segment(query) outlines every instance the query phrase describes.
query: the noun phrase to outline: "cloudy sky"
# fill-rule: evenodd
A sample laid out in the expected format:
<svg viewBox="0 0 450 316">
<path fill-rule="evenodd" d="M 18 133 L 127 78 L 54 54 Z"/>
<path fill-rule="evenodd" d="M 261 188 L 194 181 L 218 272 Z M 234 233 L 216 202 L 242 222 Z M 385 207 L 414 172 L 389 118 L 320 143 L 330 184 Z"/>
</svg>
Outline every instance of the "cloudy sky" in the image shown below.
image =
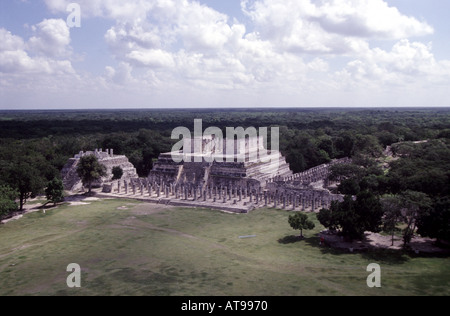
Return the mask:
<svg viewBox="0 0 450 316">
<path fill-rule="evenodd" d="M 349 106 L 356 107 L 397 106 L 450 106 L 450 18 L 450 1 L 443 0 L 156 0 L 0 0 L 0 109 L 109 108 L 262 107 L 318 107 Z M 69 19 L 68 5 L 75 1 L 81 10 L 79 27 L 70 27 L 77 19 Z"/>
</svg>

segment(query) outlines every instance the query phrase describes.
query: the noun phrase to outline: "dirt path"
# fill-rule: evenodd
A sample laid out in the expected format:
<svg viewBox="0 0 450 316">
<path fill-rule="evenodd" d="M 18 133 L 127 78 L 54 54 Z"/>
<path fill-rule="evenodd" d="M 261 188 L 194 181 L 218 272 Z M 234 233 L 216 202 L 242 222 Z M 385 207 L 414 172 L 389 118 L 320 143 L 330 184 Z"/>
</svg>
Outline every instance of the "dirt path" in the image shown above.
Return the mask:
<svg viewBox="0 0 450 316">
<path fill-rule="evenodd" d="M 15 212 L 12 217 L 0 221 L 0 224 L 6 224 L 9 222 L 20 219 L 25 215 L 30 213 L 39 212 L 43 212 L 57 208 L 59 206 L 54 207 L 42 208 L 42 205 L 38 204 L 32 204 L 30 205 L 24 205 L 24 210 L 22 211 Z"/>
</svg>

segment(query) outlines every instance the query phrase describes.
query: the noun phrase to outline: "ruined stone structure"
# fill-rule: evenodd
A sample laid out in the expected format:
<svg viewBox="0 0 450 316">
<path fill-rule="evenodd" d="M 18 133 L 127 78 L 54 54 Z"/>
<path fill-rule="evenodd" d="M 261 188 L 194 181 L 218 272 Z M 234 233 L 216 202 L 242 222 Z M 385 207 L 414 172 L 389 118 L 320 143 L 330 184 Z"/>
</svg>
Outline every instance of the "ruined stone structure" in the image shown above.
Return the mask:
<svg viewBox="0 0 450 316">
<path fill-rule="evenodd" d="M 158 182 L 150 177 L 146 178 L 113 181 L 111 195 L 118 197 L 129 197 L 148 202 L 169 205 L 203 207 L 241 213 L 246 213 L 254 209 L 263 207 L 296 211 L 303 211 L 316 212 L 323 208 L 328 208 L 333 201 L 343 201 L 343 196 L 331 193 L 327 186 L 332 184 L 328 179 L 330 166 L 339 163 L 350 163 L 349 159 L 341 159 L 311 169 L 301 173 L 285 177 L 276 177 L 267 181 L 265 185 L 251 186 L 241 186 L 237 183 L 230 185 L 221 184 L 215 185 L 207 185 L 201 182 L 165 182 L 161 177 Z"/>
<path fill-rule="evenodd" d="M 346 164 L 351 163 L 351 159 L 346 158 L 342 159 L 334 160 L 328 164 L 324 164 L 294 175 L 289 177 L 282 178 L 276 177 L 270 180 L 266 188 L 271 201 L 274 201 L 284 208 L 292 208 L 294 211 L 297 207 L 304 211 L 308 209 L 312 211 L 316 211 L 321 209 L 330 207 L 332 201 L 338 201 L 342 202 L 344 197 L 338 194 L 334 194 L 329 190 L 332 183 L 329 179 L 331 166 L 337 164 Z"/>
<path fill-rule="evenodd" d="M 105 153 L 102 149 L 96 149 L 93 151 L 81 152 L 68 160 L 61 173 L 65 190 L 72 191 L 76 191 L 82 189 L 82 183 L 77 173 L 77 168 L 80 158 L 90 155 L 94 155 L 98 158 L 99 162 L 106 167 L 106 176 L 101 179 L 100 183 L 95 184 L 100 187 L 105 182 L 111 181 L 112 177 L 112 169 L 117 166 L 121 167 L 123 171 L 123 175 L 122 179 L 133 179 L 138 177 L 135 169 L 126 156 L 122 155 L 114 155 L 113 149 L 107 149 Z"/>
<path fill-rule="evenodd" d="M 322 208 L 328 208 L 333 201 L 343 201 L 343 195 L 333 194 L 330 188 L 334 185 L 329 179 L 330 167 L 335 164 L 351 163 L 351 159 L 342 159 L 318 166 L 301 173 L 293 174 L 285 160 L 278 151 L 269 151 L 266 156 L 256 154 L 264 151 L 261 138 L 254 144 L 247 140 L 241 144 L 233 144 L 234 161 L 227 161 L 228 155 L 210 144 L 213 139 L 202 140 L 201 151 L 162 153 L 147 178 L 138 178 L 135 169 L 125 156 L 115 156 L 111 150 L 81 153 L 70 159 L 62 172 L 66 189 L 73 190 L 81 187 L 81 182 L 76 173 L 76 167 L 80 158 L 86 155 L 96 155 L 101 163 L 107 166 L 108 174 L 103 180 L 103 192 L 113 197 L 138 199 L 146 202 L 178 206 L 203 207 L 241 213 L 246 213 L 254 209 L 263 207 L 296 211 L 318 211 Z M 111 171 L 114 166 L 120 166 L 124 171 L 123 179 L 112 181 Z M 246 149 L 242 156 L 237 155 L 239 146 Z M 190 143 L 183 148 L 192 148 Z M 221 143 L 219 148 L 226 148 Z M 258 158 L 251 159 L 251 155 Z"/>
<path fill-rule="evenodd" d="M 183 150 L 176 152 L 162 153 L 149 175 L 149 182 L 162 183 L 170 185 L 185 185 L 200 187 L 235 187 L 256 190 L 264 187 L 268 180 L 277 177 L 289 177 L 293 175 L 285 159 L 279 151 L 269 151 L 264 148 L 263 137 L 234 141 L 230 144 L 223 140 L 219 143 L 214 137 L 208 138 L 203 138 L 185 141 Z M 199 146 L 195 145 L 198 140 Z"/>
</svg>

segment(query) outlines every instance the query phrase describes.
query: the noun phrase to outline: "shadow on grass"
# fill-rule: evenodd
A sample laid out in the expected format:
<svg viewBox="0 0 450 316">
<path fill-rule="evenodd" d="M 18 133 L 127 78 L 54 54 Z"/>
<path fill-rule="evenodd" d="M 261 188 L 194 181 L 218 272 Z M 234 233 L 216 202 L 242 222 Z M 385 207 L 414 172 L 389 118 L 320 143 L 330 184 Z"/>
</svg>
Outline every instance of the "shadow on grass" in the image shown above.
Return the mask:
<svg viewBox="0 0 450 316">
<path fill-rule="evenodd" d="M 359 255 L 363 258 L 369 261 L 385 264 L 402 264 L 408 262 L 411 258 L 407 251 L 399 250 L 382 249 L 371 247 L 359 249 L 354 249 L 352 253 L 349 248 L 334 248 L 327 244 L 321 244 L 319 238 L 315 237 L 310 237 L 303 240 L 310 246 L 314 248 L 318 248 L 322 254 L 326 254 L 338 256 Z"/>
<path fill-rule="evenodd" d="M 283 244 L 291 244 L 299 242 L 305 240 L 304 236 L 302 239 L 300 236 L 290 235 L 282 238 L 278 239 L 278 243 Z"/>
<path fill-rule="evenodd" d="M 378 249 L 370 249 L 366 252 L 362 253 L 363 258 L 369 261 L 381 263 L 386 264 L 402 264 L 407 262 L 412 258 L 405 251 L 401 250 Z"/>
<path fill-rule="evenodd" d="M 36 209 L 43 210 L 47 210 L 56 208 L 61 205 L 63 205 L 63 202 L 54 204 L 54 203 L 48 201 L 44 204 L 35 208 Z"/>
</svg>

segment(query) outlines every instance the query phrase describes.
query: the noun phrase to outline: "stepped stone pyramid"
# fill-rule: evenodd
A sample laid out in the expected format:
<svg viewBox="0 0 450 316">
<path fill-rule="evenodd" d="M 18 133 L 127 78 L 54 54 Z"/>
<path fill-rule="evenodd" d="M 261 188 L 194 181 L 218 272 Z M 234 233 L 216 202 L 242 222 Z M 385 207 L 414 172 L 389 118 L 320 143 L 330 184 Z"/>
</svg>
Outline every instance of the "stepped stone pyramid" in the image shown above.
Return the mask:
<svg viewBox="0 0 450 316">
<path fill-rule="evenodd" d="M 77 173 L 77 167 L 79 162 L 82 157 L 90 155 L 96 156 L 100 163 L 106 167 L 106 176 L 98 183 L 94 184 L 94 186 L 100 186 L 105 182 L 112 180 L 112 169 L 117 166 L 121 167 L 123 171 L 123 175 L 122 179 L 132 179 L 138 177 L 135 167 L 131 164 L 126 156 L 122 155 L 114 155 L 113 149 L 107 149 L 105 153 L 102 149 L 96 149 L 93 151 L 81 152 L 68 160 L 61 173 L 65 190 L 70 191 L 77 191 L 82 189 L 82 183 Z"/>
<path fill-rule="evenodd" d="M 264 188 L 269 180 L 275 177 L 289 177 L 293 175 L 285 159 L 278 150 L 266 150 L 262 136 L 249 139 L 235 140 L 227 144 L 227 140 L 217 140 L 212 136 L 184 140 L 183 150 L 161 154 L 149 175 L 150 182 L 178 185 L 189 184 L 198 187 L 204 186 L 215 187 L 227 186 L 232 187 L 239 187 Z"/>
</svg>

